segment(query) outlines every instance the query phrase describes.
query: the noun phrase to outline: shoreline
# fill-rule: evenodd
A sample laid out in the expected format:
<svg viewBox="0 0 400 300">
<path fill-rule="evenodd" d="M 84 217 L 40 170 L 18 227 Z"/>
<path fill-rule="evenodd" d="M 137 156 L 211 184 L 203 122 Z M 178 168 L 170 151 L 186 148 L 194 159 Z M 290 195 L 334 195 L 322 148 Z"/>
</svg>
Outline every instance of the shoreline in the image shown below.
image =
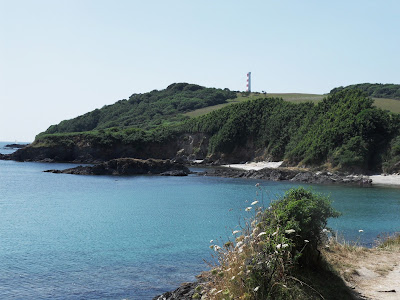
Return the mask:
<svg viewBox="0 0 400 300">
<path fill-rule="evenodd" d="M 221 167 L 228 169 L 234 170 L 249 171 L 259 171 L 265 169 L 265 168 L 270 169 L 279 169 L 283 161 L 277 162 L 251 162 L 243 164 L 231 164 L 221 165 Z M 371 185 L 376 186 L 400 186 L 400 174 L 377 174 L 375 175 L 349 175 L 345 177 L 349 177 L 352 176 L 357 177 L 362 176 L 366 178 L 371 180 Z M 329 172 L 314 172 L 317 176 L 325 173 L 329 174 Z M 286 169 L 285 167 L 281 169 Z"/>
</svg>

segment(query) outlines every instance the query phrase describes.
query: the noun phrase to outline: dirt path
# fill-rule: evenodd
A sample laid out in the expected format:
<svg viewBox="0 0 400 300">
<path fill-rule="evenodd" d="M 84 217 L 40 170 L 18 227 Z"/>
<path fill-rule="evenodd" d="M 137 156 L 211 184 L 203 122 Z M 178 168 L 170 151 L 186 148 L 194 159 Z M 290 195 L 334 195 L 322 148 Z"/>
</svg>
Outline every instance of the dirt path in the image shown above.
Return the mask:
<svg viewBox="0 0 400 300">
<path fill-rule="evenodd" d="M 334 265 L 335 269 L 339 271 L 342 277 L 349 286 L 354 289 L 358 299 L 379 300 L 392 300 L 396 299 L 400 300 L 400 249 L 383 250 L 378 248 L 369 249 L 361 247 L 354 247 L 337 244 L 326 252 L 327 260 Z"/>
<path fill-rule="evenodd" d="M 365 253 L 365 256 L 360 256 L 355 262 L 355 271 L 349 282 L 354 285 L 356 291 L 362 295 L 366 299 L 387 299 L 389 300 L 400 299 L 400 252 L 394 252 L 374 249 Z"/>
</svg>

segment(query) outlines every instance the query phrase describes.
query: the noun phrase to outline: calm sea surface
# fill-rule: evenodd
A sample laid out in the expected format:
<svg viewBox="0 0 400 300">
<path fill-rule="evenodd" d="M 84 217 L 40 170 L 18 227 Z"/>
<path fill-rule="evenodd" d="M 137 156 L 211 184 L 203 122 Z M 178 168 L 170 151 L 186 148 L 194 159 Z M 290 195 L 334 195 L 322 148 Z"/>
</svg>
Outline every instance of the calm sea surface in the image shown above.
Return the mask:
<svg viewBox="0 0 400 300">
<path fill-rule="evenodd" d="M 43 173 L 47 169 L 61 169 L 73 166 L 69 164 L 24 163 L 8 161 L 0 161 L 0 299 L 149 299 L 165 291 L 176 288 L 181 282 L 193 280 L 195 275 L 208 268 L 203 259 L 210 260 L 210 239 L 226 241 L 241 219 L 250 214 L 243 209 L 256 199 L 264 201 L 265 205 L 288 189 L 298 185 L 289 183 L 261 181 L 263 192 L 257 196 L 255 184 L 260 181 L 202 177 L 194 175 L 186 177 L 135 176 L 129 177 L 89 176 Z M 365 188 L 338 186 L 308 185 L 316 191 L 330 195 L 334 207 L 343 213 L 341 217 L 331 221 L 329 225 L 349 240 L 355 240 L 367 245 L 372 245 L 379 234 L 400 231 L 400 188 Z M 0 143 L 0 153 L 6 153 L 3 147 L 6 143 Z"/>
</svg>

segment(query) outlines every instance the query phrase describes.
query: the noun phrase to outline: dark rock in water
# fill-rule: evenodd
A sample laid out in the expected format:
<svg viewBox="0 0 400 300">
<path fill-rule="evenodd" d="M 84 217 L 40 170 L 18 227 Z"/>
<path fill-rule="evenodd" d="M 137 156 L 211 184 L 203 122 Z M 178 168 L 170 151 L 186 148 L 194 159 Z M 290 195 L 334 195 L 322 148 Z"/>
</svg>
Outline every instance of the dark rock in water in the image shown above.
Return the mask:
<svg viewBox="0 0 400 300">
<path fill-rule="evenodd" d="M 173 171 L 168 171 L 158 174 L 161 176 L 187 176 L 188 174 L 189 173 L 184 170 L 171 170 Z"/>
<path fill-rule="evenodd" d="M 196 282 L 192 282 L 190 283 L 184 283 L 178 288 L 175 291 L 171 292 L 167 292 L 161 295 L 154 297 L 153 300 L 175 300 L 192 299 L 193 296 L 195 292 L 195 288 L 197 287 L 198 283 Z"/>
<path fill-rule="evenodd" d="M 29 145 L 30 144 L 8 144 L 3 147 L 5 148 L 11 148 L 16 149 L 23 148 Z"/>
<path fill-rule="evenodd" d="M 118 159 L 115 159 L 92 166 L 80 166 L 64 170 L 48 170 L 44 172 L 84 175 L 125 175 L 148 174 L 160 174 L 172 176 L 184 176 L 190 173 L 188 168 L 180 164 L 175 164 L 168 160 L 161 160 L 151 159 L 145 160 L 129 158 L 122 158 Z"/>
</svg>

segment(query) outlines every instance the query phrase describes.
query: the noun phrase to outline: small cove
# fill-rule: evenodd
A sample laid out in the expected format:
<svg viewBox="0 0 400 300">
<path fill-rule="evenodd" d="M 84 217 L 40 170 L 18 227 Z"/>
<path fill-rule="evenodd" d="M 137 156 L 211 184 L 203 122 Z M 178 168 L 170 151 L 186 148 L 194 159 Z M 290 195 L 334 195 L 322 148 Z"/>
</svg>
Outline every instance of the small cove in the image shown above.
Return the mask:
<svg viewBox="0 0 400 300">
<path fill-rule="evenodd" d="M 261 181 L 262 193 L 255 186 L 257 180 L 191 176 L 179 177 L 135 176 L 131 177 L 89 176 L 43 173 L 45 169 L 68 168 L 73 164 L 22 163 L 10 161 L 0 161 L 0 271 L 0 298 L 17 299 L 150 299 L 158 294 L 176 287 L 182 282 L 193 280 L 195 275 L 208 268 L 202 259 L 210 259 L 209 240 L 228 240 L 230 232 L 237 228 L 238 221 L 251 214 L 243 210 L 254 199 L 264 201 L 265 205 L 288 189 L 300 185 L 287 182 Z M 334 207 L 344 214 L 339 218 L 330 222 L 330 226 L 346 238 L 370 246 L 381 232 L 391 233 L 400 230 L 400 189 L 378 187 L 364 188 L 334 185 L 303 185 L 331 196 Z"/>
</svg>

